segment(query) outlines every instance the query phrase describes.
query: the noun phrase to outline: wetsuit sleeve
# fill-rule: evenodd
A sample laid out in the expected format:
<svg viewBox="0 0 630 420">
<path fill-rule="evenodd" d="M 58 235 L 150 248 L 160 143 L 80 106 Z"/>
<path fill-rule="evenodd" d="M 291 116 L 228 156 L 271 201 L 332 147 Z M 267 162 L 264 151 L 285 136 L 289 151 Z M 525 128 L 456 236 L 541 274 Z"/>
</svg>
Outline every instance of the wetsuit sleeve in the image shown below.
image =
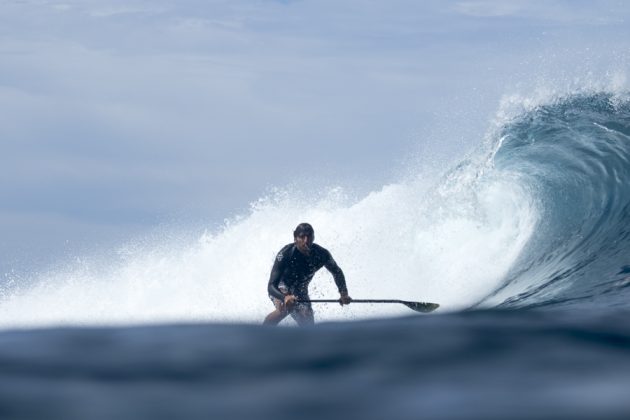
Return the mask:
<svg viewBox="0 0 630 420">
<path fill-rule="evenodd" d="M 282 274 L 285 268 L 286 262 L 288 258 L 286 248 L 283 248 L 277 255 L 274 261 L 268 285 L 268 294 L 281 300 L 284 300 L 284 294 L 280 291 L 278 287 L 281 279 Z"/>
<path fill-rule="evenodd" d="M 344 273 L 333 258 L 330 252 L 326 251 L 329 257 L 324 265 L 327 269 L 332 275 L 340 293 L 347 293 L 347 290 Z"/>
</svg>

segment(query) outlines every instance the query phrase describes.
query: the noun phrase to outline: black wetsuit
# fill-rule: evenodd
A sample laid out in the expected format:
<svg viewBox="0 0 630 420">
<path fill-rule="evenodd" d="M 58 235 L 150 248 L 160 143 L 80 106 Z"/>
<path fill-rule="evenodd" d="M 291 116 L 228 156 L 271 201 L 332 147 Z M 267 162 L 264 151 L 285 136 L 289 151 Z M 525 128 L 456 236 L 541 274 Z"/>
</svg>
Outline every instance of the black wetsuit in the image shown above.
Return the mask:
<svg viewBox="0 0 630 420">
<path fill-rule="evenodd" d="M 300 300 L 304 299 L 308 300 L 308 286 L 314 275 L 320 268 L 324 266 L 332 273 L 335 282 L 340 293 L 347 291 L 344 274 L 332 257 L 329 251 L 322 247 L 316 244 L 312 244 L 309 256 L 303 255 L 296 247 L 293 243 L 283 247 L 277 255 L 272 269 L 268 286 L 268 292 L 270 297 L 284 301 L 284 297 L 286 293 L 295 295 Z"/>
</svg>

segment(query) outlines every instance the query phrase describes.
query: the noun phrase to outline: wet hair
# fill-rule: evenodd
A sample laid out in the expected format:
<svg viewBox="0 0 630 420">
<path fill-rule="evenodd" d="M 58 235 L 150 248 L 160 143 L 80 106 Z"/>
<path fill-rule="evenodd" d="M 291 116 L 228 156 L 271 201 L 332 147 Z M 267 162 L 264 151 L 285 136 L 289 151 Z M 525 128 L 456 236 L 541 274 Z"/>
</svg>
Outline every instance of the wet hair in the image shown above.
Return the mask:
<svg viewBox="0 0 630 420">
<path fill-rule="evenodd" d="M 293 233 L 295 239 L 296 238 L 302 234 L 307 234 L 311 236 L 315 235 L 314 234 L 314 230 L 312 226 L 308 223 L 300 223 L 295 229 Z"/>
</svg>

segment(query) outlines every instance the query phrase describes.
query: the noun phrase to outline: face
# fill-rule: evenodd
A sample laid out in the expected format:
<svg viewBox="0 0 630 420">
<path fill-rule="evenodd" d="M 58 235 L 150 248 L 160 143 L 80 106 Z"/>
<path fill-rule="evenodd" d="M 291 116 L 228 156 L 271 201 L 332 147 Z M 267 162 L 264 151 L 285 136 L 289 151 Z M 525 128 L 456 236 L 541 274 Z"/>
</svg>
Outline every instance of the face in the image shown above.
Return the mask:
<svg viewBox="0 0 630 420">
<path fill-rule="evenodd" d="M 301 233 L 294 238 L 296 247 L 301 253 L 305 255 L 309 255 L 311 246 L 312 246 L 314 239 L 314 234 Z"/>
</svg>

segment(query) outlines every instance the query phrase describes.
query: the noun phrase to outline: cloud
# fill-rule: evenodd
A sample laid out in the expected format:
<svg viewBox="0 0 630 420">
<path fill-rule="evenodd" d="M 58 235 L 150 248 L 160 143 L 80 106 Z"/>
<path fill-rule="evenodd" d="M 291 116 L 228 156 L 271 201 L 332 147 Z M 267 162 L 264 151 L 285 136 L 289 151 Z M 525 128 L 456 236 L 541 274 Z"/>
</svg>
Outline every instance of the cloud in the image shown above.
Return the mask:
<svg viewBox="0 0 630 420">
<path fill-rule="evenodd" d="M 623 6 L 618 2 L 604 0 L 598 3 L 598 7 L 594 9 L 592 2 L 555 0 L 475 0 L 473 1 L 458 1 L 452 5 L 451 10 L 462 15 L 483 18 L 494 18 L 515 17 L 537 21 L 550 21 L 567 24 L 606 25 L 622 23 L 628 15 L 628 8 Z"/>
<path fill-rule="evenodd" d="M 525 5 L 518 2 L 510 1 L 511 2 L 501 1 L 468 1 L 464 2 L 457 2 L 452 8 L 455 12 L 476 17 L 494 17 L 509 16 L 517 14 L 525 9 Z"/>
<path fill-rule="evenodd" d="M 121 16 L 128 15 L 138 14 L 161 13 L 165 12 L 169 9 L 164 8 L 148 7 L 139 7 L 119 6 L 117 7 L 113 7 L 99 8 L 87 10 L 87 14 L 92 17 L 101 18 L 108 18 Z"/>
</svg>

